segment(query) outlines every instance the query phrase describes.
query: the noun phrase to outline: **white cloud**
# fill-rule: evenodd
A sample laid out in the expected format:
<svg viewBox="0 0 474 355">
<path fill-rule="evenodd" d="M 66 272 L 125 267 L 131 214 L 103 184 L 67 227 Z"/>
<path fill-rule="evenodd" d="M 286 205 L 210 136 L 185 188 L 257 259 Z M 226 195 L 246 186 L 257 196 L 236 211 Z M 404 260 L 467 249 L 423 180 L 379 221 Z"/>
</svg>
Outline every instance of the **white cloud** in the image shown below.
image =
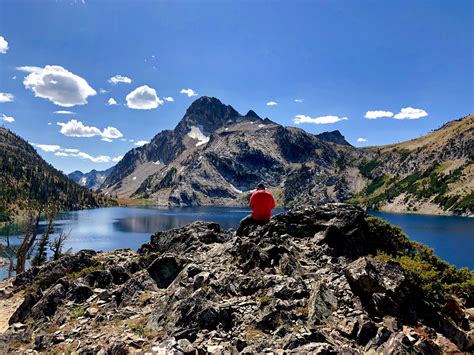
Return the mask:
<svg viewBox="0 0 474 355">
<path fill-rule="evenodd" d="M 32 144 L 35 146 L 45 152 L 55 152 L 60 150 L 62 148 L 58 145 L 40 144 Z"/>
<path fill-rule="evenodd" d="M 389 111 L 375 110 L 373 111 L 367 111 L 364 117 L 368 119 L 375 119 L 385 117 L 391 117 L 395 114 Z"/>
<path fill-rule="evenodd" d="M 402 108 L 399 113 L 398 113 L 393 117 L 396 119 L 418 119 L 429 115 L 428 114 L 425 110 L 409 107 L 405 107 L 407 108 Z"/>
<path fill-rule="evenodd" d="M 15 118 L 10 116 L 8 116 L 4 114 L 3 113 L 0 117 L 0 121 L 7 122 L 7 123 L 11 123 L 15 121 Z"/>
<path fill-rule="evenodd" d="M 168 102 L 174 102 L 174 98 L 169 96 L 170 97 L 163 97 L 164 100 Z"/>
<path fill-rule="evenodd" d="M 14 96 L 13 94 L 0 92 L 0 103 L 13 102 L 14 100 Z"/>
<path fill-rule="evenodd" d="M 3 36 L 0 36 L 0 52 L 1 54 L 5 54 L 9 48 L 8 45 L 8 43 Z"/>
<path fill-rule="evenodd" d="M 16 69 L 29 73 L 24 79 L 23 83 L 25 87 L 33 91 L 36 97 L 44 98 L 49 100 L 58 106 L 69 107 L 86 104 L 88 96 L 93 96 L 97 94 L 95 90 L 88 84 L 86 80 L 60 66 L 51 65 L 47 65 L 43 68 L 30 66 L 19 67 Z"/>
<path fill-rule="evenodd" d="M 148 141 L 144 140 L 140 140 L 136 142 L 133 144 L 136 146 L 142 146 L 149 143 Z"/>
<path fill-rule="evenodd" d="M 107 100 L 107 105 L 117 105 L 117 101 L 113 98 L 109 98 L 108 102 Z"/>
<path fill-rule="evenodd" d="M 271 102 L 267 102 L 266 105 L 269 106 L 274 106 L 278 105 L 278 103 L 273 101 L 269 101 Z"/>
<path fill-rule="evenodd" d="M 189 97 L 198 96 L 198 95 L 193 89 L 187 88 L 189 89 L 183 89 L 179 92 L 182 94 L 186 94 Z"/>
<path fill-rule="evenodd" d="M 363 138 L 357 138 L 357 142 L 367 142 L 367 139 Z"/>
<path fill-rule="evenodd" d="M 294 102 L 300 103 L 304 101 L 301 99 L 294 99 Z"/>
<path fill-rule="evenodd" d="M 52 125 L 52 122 L 48 122 L 47 125 L 50 126 Z"/>
<path fill-rule="evenodd" d="M 55 114 L 70 115 L 76 114 L 74 112 L 65 110 L 60 110 L 58 111 L 54 111 Z"/>
<path fill-rule="evenodd" d="M 123 156 L 112 157 L 105 155 L 93 156 L 87 153 L 83 152 L 78 149 L 68 148 L 62 148 L 61 146 L 57 145 L 41 144 L 37 144 L 33 143 L 34 146 L 40 149 L 45 152 L 50 153 L 54 153 L 55 156 L 63 158 L 66 157 L 72 157 L 89 160 L 95 163 L 104 163 L 117 162 L 121 160 Z"/>
<path fill-rule="evenodd" d="M 102 88 L 100 88 L 99 91 L 100 94 L 103 94 L 108 92 L 108 91 Z"/>
<path fill-rule="evenodd" d="M 117 128 L 108 126 L 108 127 L 103 130 L 102 135 L 104 138 L 115 139 L 123 137 L 123 135 Z"/>
<path fill-rule="evenodd" d="M 136 109 L 147 110 L 156 108 L 160 105 L 164 103 L 164 101 L 160 99 L 157 95 L 156 90 L 146 85 L 144 85 L 135 89 L 126 96 L 127 105 L 129 108 Z"/>
<path fill-rule="evenodd" d="M 120 75 L 115 75 L 108 80 L 111 84 L 115 85 L 119 83 L 125 83 L 130 84 L 132 81 L 132 79 L 128 77 Z"/>
<path fill-rule="evenodd" d="M 113 140 L 109 138 L 104 137 L 105 138 L 100 139 L 103 141 L 108 142 L 113 142 Z"/>
<path fill-rule="evenodd" d="M 117 128 L 109 126 L 102 131 L 98 127 L 88 126 L 84 125 L 81 121 L 78 121 L 73 119 L 65 123 L 63 122 L 57 122 L 58 125 L 62 127 L 60 131 L 63 135 L 71 137 L 90 137 L 99 136 L 103 138 L 110 139 L 114 139 L 123 137 L 123 135 Z"/>
<path fill-rule="evenodd" d="M 309 116 L 303 115 L 296 115 L 293 121 L 294 121 L 295 124 L 307 123 L 322 124 L 329 124 L 338 122 L 344 120 L 348 120 L 348 118 L 346 117 L 332 116 L 332 115 L 313 118 Z"/>
</svg>

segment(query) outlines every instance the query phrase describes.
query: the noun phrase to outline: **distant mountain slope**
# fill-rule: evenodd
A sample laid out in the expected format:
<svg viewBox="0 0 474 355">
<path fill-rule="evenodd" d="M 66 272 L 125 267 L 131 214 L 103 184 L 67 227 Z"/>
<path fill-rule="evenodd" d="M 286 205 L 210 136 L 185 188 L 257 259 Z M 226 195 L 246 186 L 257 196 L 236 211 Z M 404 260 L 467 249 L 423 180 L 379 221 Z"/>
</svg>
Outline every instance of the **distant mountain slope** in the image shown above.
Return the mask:
<svg viewBox="0 0 474 355">
<path fill-rule="evenodd" d="M 105 199 L 92 193 L 87 189 L 80 186 L 69 180 L 66 176 L 44 161 L 30 144 L 7 129 L 0 127 L 0 165 L 1 169 L 0 180 L 0 215 L 4 215 L 10 207 L 15 213 L 21 210 L 27 200 L 44 204 L 48 202 L 53 202 L 63 209 L 75 209 L 99 206 L 108 203 Z"/>
<path fill-rule="evenodd" d="M 378 209 L 447 214 L 471 214 L 473 209 L 473 115 L 451 122 L 424 137 L 404 143 L 380 147 L 356 148 L 350 145 L 338 130 L 314 135 L 297 128 L 282 126 L 268 119 L 262 119 L 253 110 L 243 115 L 215 98 L 201 97 L 192 103 L 175 129 L 163 131 L 154 137 L 149 144 L 132 150 L 116 165 L 101 187 L 104 192 L 126 197 L 149 199 L 153 204 L 169 206 L 208 205 L 245 205 L 249 194 L 258 182 L 263 181 L 269 185 L 280 205 L 291 206 L 303 203 L 320 203 L 340 201 L 350 201 Z"/>
<path fill-rule="evenodd" d="M 85 187 L 89 189 L 95 190 L 99 189 L 99 188 L 113 169 L 114 168 L 110 168 L 103 171 L 98 171 L 94 169 L 87 173 L 83 173 L 80 171 L 75 171 L 67 175 L 70 179 L 81 186 Z"/>
<path fill-rule="evenodd" d="M 440 214 L 451 213 L 472 214 L 474 209 L 474 115 L 469 115 L 461 119 L 448 122 L 442 127 L 420 138 L 398 144 L 369 148 L 363 150 L 365 156 L 360 165 L 360 169 L 363 175 L 368 178 L 369 184 L 353 200 L 379 209 L 402 212 L 407 211 Z"/>
</svg>

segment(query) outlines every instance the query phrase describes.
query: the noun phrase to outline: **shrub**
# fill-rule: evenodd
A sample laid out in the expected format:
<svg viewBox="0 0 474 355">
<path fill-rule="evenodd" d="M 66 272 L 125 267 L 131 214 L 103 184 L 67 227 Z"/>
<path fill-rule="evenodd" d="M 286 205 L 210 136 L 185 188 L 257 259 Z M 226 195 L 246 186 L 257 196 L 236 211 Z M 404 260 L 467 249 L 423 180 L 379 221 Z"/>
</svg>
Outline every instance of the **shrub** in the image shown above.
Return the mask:
<svg viewBox="0 0 474 355">
<path fill-rule="evenodd" d="M 466 307 L 472 306 L 474 291 L 474 272 L 464 268 L 459 269 L 436 256 L 432 249 L 418 242 L 409 240 L 400 228 L 392 226 L 386 222 L 374 217 L 366 217 L 366 224 L 368 229 L 374 236 L 386 239 L 393 240 L 394 243 L 404 247 L 398 249 L 398 253 L 390 254 L 385 251 L 379 252 L 374 258 L 385 261 L 393 261 L 398 262 L 403 269 L 409 283 L 415 291 L 419 293 L 420 299 L 428 305 L 433 306 L 433 304 L 442 302 L 448 294 L 453 294 L 463 298 L 467 301 Z"/>
</svg>

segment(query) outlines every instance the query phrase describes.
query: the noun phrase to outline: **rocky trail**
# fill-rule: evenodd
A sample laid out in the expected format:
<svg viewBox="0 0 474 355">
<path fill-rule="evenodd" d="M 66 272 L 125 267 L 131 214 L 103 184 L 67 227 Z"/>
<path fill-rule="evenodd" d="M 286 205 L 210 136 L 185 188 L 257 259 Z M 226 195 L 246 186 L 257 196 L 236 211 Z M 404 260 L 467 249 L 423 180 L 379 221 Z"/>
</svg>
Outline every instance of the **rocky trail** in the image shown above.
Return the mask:
<svg viewBox="0 0 474 355">
<path fill-rule="evenodd" d="M 405 267 L 389 257 L 409 258 L 414 249 L 413 244 L 396 229 L 367 215 L 357 207 L 341 204 L 329 204 L 318 207 L 299 207 L 274 217 L 267 225 L 247 228 L 242 237 L 236 237 L 232 230 L 224 231 L 215 223 L 195 222 L 182 228 L 157 233 L 137 251 L 123 250 L 103 254 L 85 250 L 39 267 L 35 267 L 0 285 L 0 311 L 3 317 L 8 315 L 8 328 L 0 336 L 0 352 L 63 352 L 121 354 L 148 351 L 163 353 L 252 353 L 256 352 L 299 353 L 411 353 L 430 354 L 456 352 L 472 352 L 474 348 L 474 308 L 472 292 L 457 292 L 456 296 L 445 294 L 437 298 L 422 285 L 417 285 Z"/>
</svg>

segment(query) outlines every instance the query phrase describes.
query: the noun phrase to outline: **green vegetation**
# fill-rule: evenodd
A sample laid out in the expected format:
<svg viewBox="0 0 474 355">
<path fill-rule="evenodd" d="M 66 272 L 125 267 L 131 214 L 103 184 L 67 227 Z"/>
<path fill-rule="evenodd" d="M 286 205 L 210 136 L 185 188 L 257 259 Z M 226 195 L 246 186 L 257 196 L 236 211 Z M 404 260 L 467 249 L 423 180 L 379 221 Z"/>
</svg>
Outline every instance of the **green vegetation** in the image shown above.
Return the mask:
<svg viewBox="0 0 474 355">
<path fill-rule="evenodd" d="M 359 167 L 359 170 L 360 172 L 364 177 L 371 178 L 372 175 L 371 174 L 374 169 L 378 167 L 381 163 L 382 162 L 377 159 L 372 159 L 374 160 L 366 161 L 362 162 Z"/>
<path fill-rule="evenodd" d="M 451 265 L 434 255 L 433 250 L 421 243 L 410 241 L 398 227 L 395 227 L 384 221 L 374 217 L 366 217 L 367 226 L 371 232 L 375 237 L 384 235 L 384 239 L 390 238 L 395 244 L 400 244 L 403 248 L 394 249 L 398 251 L 392 254 L 386 253 L 378 253 L 374 258 L 385 261 L 394 261 L 399 263 L 413 289 L 418 291 L 420 299 L 429 306 L 441 302 L 446 298 L 448 294 L 454 294 L 466 298 L 473 297 L 474 293 L 474 271 L 470 271 L 466 268 L 457 269 L 455 266 Z"/>
<path fill-rule="evenodd" d="M 67 279 L 71 281 L 72 281 L 78 278 L 83 277 L 95 271 L 99 270 L 103 270 L 105 269 L 104 265 L 100 264 L 99 265 L 87 267 L 80 270 L 81 271 L 71 273 L 66 275 Z"/>
<path fill-rule="evenodd" d="M 112 204 L 111 200 L 102 195 L 98 195 L 74 183 L 65 175 L 43 160 L 31 145 L 21 138 L 8 130 L 0 128 L 0 182 L 0 220 L 4 221 L 16 214 L 20 214 L 33 203 L 37 205 L 47 205 L 54 202 L 58 210 L 68 210 L 102 206 Z"/>
<path fill-rule="evenodd" d="M 85 314 L 85 309 L 81 306 L 73 306 L 71 309 L 71 313 L 72 317 L 76 318 L 83 317 Z"/>
<path fill-rule="evenodd" d="M 382 202 L 390 201 L 401 194 L 406 192 L 418 198 L 434 198 L 434 202 L 438 204 L 445 210 L 464 210 L 473 208 L 474 204 L 474 198 L 473 193 L 461 199 L 459 195 L 447 195 L 449 188 L 449 184 L 454 183 L 460 179 L 463 175 L 463 171 L 466 165 L 460 167 L 446 174 L 441 172 L 438 165 L 434 165 L 423 172 L 416 172 L 400 180 L 395 178 L 389 179 L 385 176 L 375 177 L 365 190 L 365 197 L 359 196 L 351 202 L 365 202 L 375 208 Z M 364 173 L 368 175 L 375 164 L 373 161 L 366 164 Z M 374 195 L 381 186 L 387 186 L 383 192 Z"/>
<path fill-rule="evenodd" d="M 369 195 L 370 195 L 385 184 L 385 176 L 381 176 L 376 178 L 367 186 L 366 190 L 366 194 Z"/>
</svg>

